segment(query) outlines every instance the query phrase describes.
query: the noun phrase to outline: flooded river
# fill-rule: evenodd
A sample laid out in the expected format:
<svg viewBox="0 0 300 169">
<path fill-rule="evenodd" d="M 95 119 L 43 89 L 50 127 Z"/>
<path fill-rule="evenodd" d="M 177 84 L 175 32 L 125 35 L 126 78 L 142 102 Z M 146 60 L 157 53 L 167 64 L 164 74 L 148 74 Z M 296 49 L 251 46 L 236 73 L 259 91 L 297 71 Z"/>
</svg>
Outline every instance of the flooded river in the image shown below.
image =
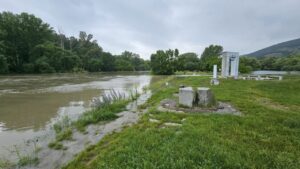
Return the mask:
<svg viewBox="0 0 300 169">
<path fill-rule="evenodd" d="M 13 146 L 16 145 L 22 144 L 29 139 L 33 139 L 46 133 L 46 132 L 55 120 L 64 115 L 73 116 L 77 116 L 90 106 L 90 100 L 94 97 L 99 97 L 104 92 L 111 89 L 114 89 L 122 92 L 134 89 L 135 88 L 139 90 L 148 85 L 156 78 L 146 74 L 123 74 L 101 73 L 96 73 L 94 74 L 62 74 L 38 75 L 0 76 L 0 154 L 4 153 Z"/>
</svg>

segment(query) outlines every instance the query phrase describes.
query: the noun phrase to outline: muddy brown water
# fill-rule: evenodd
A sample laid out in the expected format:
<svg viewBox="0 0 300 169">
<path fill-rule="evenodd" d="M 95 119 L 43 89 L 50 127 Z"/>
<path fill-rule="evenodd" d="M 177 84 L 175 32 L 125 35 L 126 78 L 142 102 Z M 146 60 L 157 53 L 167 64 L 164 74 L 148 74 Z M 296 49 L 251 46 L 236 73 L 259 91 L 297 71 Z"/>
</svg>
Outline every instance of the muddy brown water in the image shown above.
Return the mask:
<svg viewBox="0 0 300 169">
<path fill-rule="evenodd" d="M 66 115 L 71 116 L 77 116 L 90 106 L 90 100 L 94 97 L 98 97 L 105 91 L 112 89 L 122 92 L 137 88 L 139 90 L 148 85 L 160 77 L 153 77 L 146 73 L 133 73 L 129 74 L 109 73 L 95 73 L 91 74 L 62 74 L 38 75 L 0 76 L 0 154 L 4 154 L 15 145 L 24 144 L 27 140 L 36 138 L 46 133 L 50 126 L 60 117 Z"/>
</svg>

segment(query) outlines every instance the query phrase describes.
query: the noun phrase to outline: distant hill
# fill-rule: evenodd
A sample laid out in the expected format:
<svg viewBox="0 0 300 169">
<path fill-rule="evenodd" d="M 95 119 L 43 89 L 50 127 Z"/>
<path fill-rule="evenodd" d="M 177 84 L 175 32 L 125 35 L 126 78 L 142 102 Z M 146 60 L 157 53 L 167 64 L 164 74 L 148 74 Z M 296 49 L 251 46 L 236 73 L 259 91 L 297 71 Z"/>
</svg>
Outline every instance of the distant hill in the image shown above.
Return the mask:
<svg viewBox="0 0 300 169">
<path fill-rule="evenodd" d="M 257 51 L 246 55 L 245 56 L 261 57 L 268 56 L 287 56 L 293 54 L 300 54 L 300 38 L 298 39 L 292 40 L 284 42 L 274 45 L 271 46 Z"/>
</svg>

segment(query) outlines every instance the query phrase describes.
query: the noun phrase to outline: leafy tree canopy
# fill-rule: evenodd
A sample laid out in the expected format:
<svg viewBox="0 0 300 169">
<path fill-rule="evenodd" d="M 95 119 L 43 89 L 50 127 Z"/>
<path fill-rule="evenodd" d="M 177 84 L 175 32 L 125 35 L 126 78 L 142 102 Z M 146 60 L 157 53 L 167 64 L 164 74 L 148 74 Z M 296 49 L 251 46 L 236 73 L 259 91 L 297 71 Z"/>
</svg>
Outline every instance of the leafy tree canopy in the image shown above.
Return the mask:
<svg viewBox="0 0 300 169">
<path fill-rule="evenodd" d="M 208 47 L 206 47 L 201 56 L 200 63 L 200 70 L 205 71 L 212 71 L 213 67 L 213 65 L 217 64 L 219 68 L 221 64 L 221 59 L 219 57 L 220 55 L 223 51 L 223 47 L 218 45 L 211 45 Z"/>
<path fill-rule="evenodd" d="M 156 53 L 152 54 L 151 57 L 151 68 L 153 73 L 159 75 L 170 75 L 174 73 L 175 71 L 175 51 L 170 49 L 165 51 L 161 50 L 156 51 Z"/>
<path fill-rule="evenodd" d="M 61 31 L 55 32 L 49 25 L 33 15 L 25 13 L 18 14 L 14 14 L 10 12 L 1 12 L 0 17 L 0 73 L 44 73 L 61 72 L 84 71 L 88 71 L 92 72 L 99 71 L 119 71 L 128 70 L 132 71 L 149 70 L 149 63 L 140 58 L 139 55 L 126 51 L 119 57 L 103 51 L 102 47 L 98 45 L 97 41 L 93 39 L 93 35 L 82 31 L 79 32 L 78 38 L 72 36 L 70 37 L 65 36 Z"/>
</svg>

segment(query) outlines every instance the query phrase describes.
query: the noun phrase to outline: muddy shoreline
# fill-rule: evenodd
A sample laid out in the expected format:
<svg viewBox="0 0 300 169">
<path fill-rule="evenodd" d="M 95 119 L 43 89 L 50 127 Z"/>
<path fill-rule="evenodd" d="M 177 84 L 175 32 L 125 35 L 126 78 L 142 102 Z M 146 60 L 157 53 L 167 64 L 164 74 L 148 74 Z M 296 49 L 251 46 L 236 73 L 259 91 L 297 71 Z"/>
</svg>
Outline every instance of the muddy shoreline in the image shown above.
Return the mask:
<svg viewBox="0 0 300 169">
<path fill-rule="evenodd" d="M 89 146 L 95 144 L 101 140 L 105 136 L 113 132 L 117 132 L 121 131 L 124 126 L 128 126 L 133 124 L 137 122 L 141 114 L 146 111 L 139 111 L 137 107 L 142 104 L 146 102 L 151 95 L 150 90 L 140 95 L 137 100 L 132 102 L 127 105 L 127 110 L 116 114 L 119 116 L 116 120 L 108 122 L 95 125 L 89 125 L 87 128 L 86 133 L 82 133 L 74 129 L 73 132 L 73 140 L 69 141 L 65 141 L 61 142 L 68 148 L 65 150 L 54 150 L 49 148 L 47 141 L 45 141 L 39 145 L 41 150 L 37 153 L 38 161 L 39 161 L 37 165 L 28 166 L 20 167 L 23 169 L 50 169 L 59 168 L 67 164 L 71 160 L 79 153 L 84 150 Z M 48 142 L 55 136 L 53 135 L 48 137 Z"/>
</svg>

